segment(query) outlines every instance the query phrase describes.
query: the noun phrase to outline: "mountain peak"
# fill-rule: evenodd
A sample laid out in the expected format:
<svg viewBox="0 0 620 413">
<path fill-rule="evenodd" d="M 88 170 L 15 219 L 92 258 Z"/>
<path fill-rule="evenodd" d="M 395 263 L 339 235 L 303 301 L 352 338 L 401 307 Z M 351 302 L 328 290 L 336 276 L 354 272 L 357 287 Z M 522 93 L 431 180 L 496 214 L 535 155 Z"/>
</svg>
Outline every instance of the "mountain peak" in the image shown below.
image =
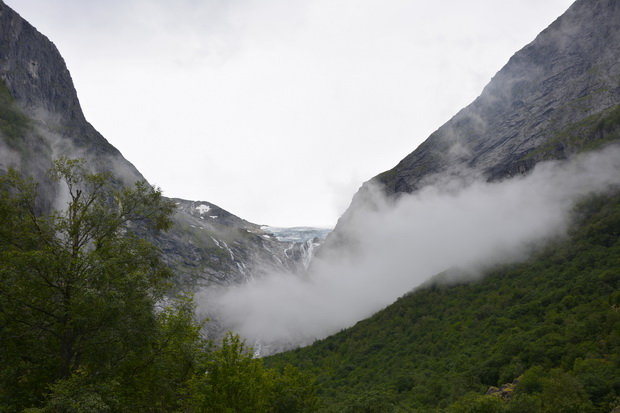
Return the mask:
<svg viewBox="0 0 620 413">
<path fill-rule="evenodd" d="M 70 74 L 62 57 L 54 44 L 17 13 L 0 1 L 0 37 L 2 41 L 0 45 L 0 76 L 20 104 L 31 116 L 43 109 L 51 113 L 63 113 L 74 122 L 81 122 L 85 121 Z"/>
<path fill-rule="evenodd" d="M 133 165 L 124 158 L 85 118 L 71 76 L 64 60 L 55 45 L 45 36 L 4 3 L 0 0 L 0 79 L 23 113 L 32 120 L 29 130 L 22 138 L 22 148 L 30 148 L 26 152 L 37 153 L 36 166 L 32 161 L 31 156 L 22 151 L 13 152 L 3 160 L 11 159 L 5 167 L 13 167 L 41 178 L 40 172 L 45 170 L 49 167 L 51 159 L 61 156 L 87 158 L 95 170 L 112 170 L 118 178 L 128 183 L 143 178 Z"/>
<path fill-rule="evenodd" d="M 620 103 L 620 66 L 617 59 L 620 54 L 620 34 L 617 23 L 620 19 L 620 3 L 610 0 L 579 0 L 529 44 L 515 54 L 493 78 L 478 98 L 435 132 L 421 145 L 391 170 L 374 178 L 384 185 L 388 193 L 411 192 L 435 181 L 441 176 L 451 175 L 466 180 L 477 179 L 498 180 L 528 171 L 539 161 L 547 159 L 564 159 L 582 148 L 588 142 L 571 140 L 566 134 L 567 128 L 582 123 L 585 130 L 595 125 L 599 115 L 603 116 L 606 110 L 611 110 Z"/>
</svg>

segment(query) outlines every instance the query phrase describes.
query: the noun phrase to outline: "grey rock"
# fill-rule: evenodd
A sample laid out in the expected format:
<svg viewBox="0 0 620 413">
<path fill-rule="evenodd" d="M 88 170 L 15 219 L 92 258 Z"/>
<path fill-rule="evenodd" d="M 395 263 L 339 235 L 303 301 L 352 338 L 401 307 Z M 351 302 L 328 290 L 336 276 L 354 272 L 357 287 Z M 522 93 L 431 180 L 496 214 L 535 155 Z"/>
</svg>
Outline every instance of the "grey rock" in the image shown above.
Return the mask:
<svg viewBox="0 0 620 413">
<path fill-rule="evenodd" d="M 535 40 L 514 55 L 485 88 L 480 96 L 432 135 L 426 142 L 400 162 L 393 171 L 394 177 L 384 175 L 377 177 L 389 190 L 409 192 L 432 180 L 431 175 L 450 173 L 476 177 L 481 176 L 488 180 L 498 180 L 528 171 L 540 160 L 566 158 L 580 148 L 557 138 L 568 126 L 577 124 L 620 103 L 620 3 L 611 0 L 581 1 L 573 4 L 568 11 L 537 36 Z M 535 151 L 556 139 L 558 146 L 542 151 Z"/>
<path fill-rule="evenodd" d="M 620 2 L 613 0 L 578 0 L 560 17 L 536 37 L 534 41 L 516 53 L 483 90 L 480 96 L 458 113 L 392 169 L 378 175 L 363 185 L 329 237 L 323 250 L 326 254 L 335 245 L 355 242 L 347 233 L 347 224 L 357 208 L 372 208 L 376 202 L 373 184 L 379 184 L 384 194 L 396 199 L 401 194 L 414 192 L 428 185 L 466 184 L 475 180 L 498 181 L 529 172 L 538 162 L 554 159 L 566 159 L 580 151 L 591 149 L 620 138 L 620 22 Z"/>
<path fill-rule="evenodd" d="M 130 184 L 145 177 L 85 119 L 70 74 L 62 57 L 52 42 L 0 0 L 0 80 L 13 98 L 18 109 L 28 120 L 17 140 L 0 133 L 0 172 L 11 167 L 33 177 L 40 183 L 42 210 L 50 210 L 59 191 L 45 176 L 53 159 L 60 157 L 83 158 L 95 172 L 112 172 L 117 185 Z M 178 208 L 173 218 L 176 225 L 168 233 L 158 234 L 142 231 L 142 235 L 162 250 L 164 259 L 176 273 L 176 287 L 181 290 L 243 282 L 271 271 L 299 272 L 304 270 L 311 251 L 306 243 L 281 242 L 271 234 L 262 230 L 260 226 L 244 220 L 211 203 L 175 199 Z"/>
<path fill-rule="evenodd" d="M 176 270 L 179 287 L 184 290 L 189 290 L 216 285 L 220 286 L 246 282 L 272 272 L 303 273 L 312 254 L 307 242 L 282 242 L 256 224 L 251 223 L 234 215 L 212 203 L 174 199 L 177 204 L 177 211 L 174 217 L 175 224 L 171 230 L 152 238 L 153 243 L 161 249 L 170 266 Z M 315 240 L 311 248 L 318 248 L 323 240 Z"/>
<path fill-rule="evenodd" d="M 41 169 L 46 170 L 51 159 L 60 155 L 85 157 L 97 170 L 107 170 L 112 165 L 117 169 L 119 178 L 132 182 L 143 177 L 132 164 L 125 159 L 84 117 L 71 76 L 62 57 L 54 44 L 3 2 L 0 0 L 0 78 L 23 110 L 33 121 L 32 130 L 24 138 L 29 148 L 26 153 L 17 154 L 8 165 L 32 173 L 35 165 L 30 158 L 36 153 L 36 165 L 43 165 Z"/>
</svg>

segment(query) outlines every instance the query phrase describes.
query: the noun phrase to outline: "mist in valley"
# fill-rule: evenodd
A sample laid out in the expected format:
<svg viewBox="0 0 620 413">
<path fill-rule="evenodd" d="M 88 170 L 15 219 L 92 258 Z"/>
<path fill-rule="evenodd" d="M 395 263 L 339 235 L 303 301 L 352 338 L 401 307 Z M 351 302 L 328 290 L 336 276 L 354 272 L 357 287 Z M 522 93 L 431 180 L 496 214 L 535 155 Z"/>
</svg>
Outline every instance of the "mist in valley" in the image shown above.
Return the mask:
<svg viewBox="0 0 620 413">
<path fill-rule="evenodd" d="M 486 266 L 521 260 L 550 240 L 565 235 L 576 203 L 589 195 L 607 191 L 620 184 L 620 148 L 615 146 L 598 153 L 579 155 L 570 160 L 539 163 L 531 173 L 496 183 L 476 182 L 466 183 L 453 179 L 441 182 L 395 200 L 382 195 L 382 188 L 366 183 L 364 201 L 354 202 L 337 229 L 349 242 L 327 244 L 305 274 L 273 273 L 241 285 L 205 290 L 197 294 L 198 309 L 217 319 L 224 329 L 237 332 L 250 343 L 276 350 L 309 344 L 354 324 L 388 305 L 404 294 L 419 286 L 434 275 L 451 268 L 459 268 L 461 276 L 472 278 L 482 275 Z"/>
</svg>

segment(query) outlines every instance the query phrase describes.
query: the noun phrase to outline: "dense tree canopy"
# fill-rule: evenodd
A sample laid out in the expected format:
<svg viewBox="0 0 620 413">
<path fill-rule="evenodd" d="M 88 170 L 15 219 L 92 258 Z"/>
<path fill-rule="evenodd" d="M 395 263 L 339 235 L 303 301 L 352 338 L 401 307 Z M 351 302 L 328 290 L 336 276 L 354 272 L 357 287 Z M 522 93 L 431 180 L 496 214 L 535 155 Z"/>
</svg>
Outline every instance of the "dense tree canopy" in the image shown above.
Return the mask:
<svg viewBox="0 0 620 413">
<path fill-rule="evenodd" d="M 194 307 L 190 298 L 165 296 L 172 273 L 162 262 L 156 249 L 133 233 L 137 228 L 168 229 L 175 205 L 145 182 L 138 182 L 131 187 L 115 187 L 111 175 L 91 173 L 83 161 L 59 159 L 48 174 L 61 188 L 56 211 L 39 211 L 36 183 L 12 171 L 0 176 L 0 412 L 170 412 L 281 411 L 278 406 L 291 405 L 290 411 L 309 411 L 315 402 L 312 383 L 292 368 L 280 373 L 265 369 L 236 336 L 229 335 L 218 349 L 201 336 L 201 325 L 194 320 Z M 282 383 L 297 383 L 297 392 L 282 391 Z"/>
<path fill-rule="evenodd" d="M 146 183 L 138 181 L 133 188 L 118 189 L 113 186 L 110 174 L 91 174 L 82 161 L 62 159 L 55 162 L 49 177 L 61 187 L 59 199 L 55 202 L 63 208 L 45 213 L 38 213 L 36 184 L 12 171 L 0 177 L 0 310 L 2 337 L 2 363 L 0 401 L 9 405 L 22 398 L 19 405 L 36 404 L 43 395 L 40 391 L 42 384 L 88 377 L 94 372 L 100 377 L 115 374 L 129 363 L 133 353 L 145 354 L 143 347 L 152 347 L 160 331 L 155 305 L 163 296 L 170 274 L 160 261 L 156 250 L 146 242 L 132 235 L 131 226 L 141 222 L 156 229 L 166 229 L 171 223 L 170 218 L 174 205 Z"/>
</svg>

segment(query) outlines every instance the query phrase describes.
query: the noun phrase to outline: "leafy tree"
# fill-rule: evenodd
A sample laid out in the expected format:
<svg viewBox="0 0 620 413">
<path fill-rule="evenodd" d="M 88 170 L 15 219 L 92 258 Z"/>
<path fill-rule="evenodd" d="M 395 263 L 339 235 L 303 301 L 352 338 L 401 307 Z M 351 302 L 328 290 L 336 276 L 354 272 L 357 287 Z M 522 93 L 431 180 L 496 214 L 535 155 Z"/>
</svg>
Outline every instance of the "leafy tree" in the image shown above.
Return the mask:
<svg viewBox="0 0 620 413">
<path fill-rule="evenodd" d="M 274 378 L 272 372 L 262 368 L 262 360 L 251 357 L 251 349 L 247 348 L 238 336 L 229 333 L 222 339 L 221 348 L 213 353 L 211 359 L 207 362 L 205 374 L 195 380 L 192 391 L 195 395 L 195 403 L 200 412 L 268 412 L 270 405 L 269 395 L 273 385 Z"/>
<path fill-rule="evenodd" d="M 189 297 L 182 297 L 175 302 L 160 311 L 157 315 L 158 326 L 149 346 L 135 347 L 134 351 L 140 351 L 140 355 L 134 354 L 123 366 L 118 376 L 126 378 L 123 386 L 114 390 L 114 394 L 124 401 L 124 411 L 135 412 L 187 411 L 191 408 L 190 381 L 197 375 L 204 374 L 204 367 L 212 351 L 212 344 L 201 335 L 201 325 L 194 321 L 194 303 Z"/>
<path fill-rule="evenodd" d="M 392 413 L 397 411 L 392 399 L 393 399 L 392 395 L 387 392 L 379 390 L 370 390 L 348 398 L 345 402 L 343 407 L 338 409 L 346 413 Z"/>
<path fill-rule="evenodd" d="M 264 367 L 262 359 L 254 358 L 251 347 L 247 347 L 237 334 L 228 333 L 222 340 L 220 348 L 212 352 L 204 367 L 204 373 L 196 375 L 190 387 L 193 400 L 192 411 L 211 413 L 236 412 L 274 412 L 312 412 L 318 409 L 318 399 L 315 385 L 308 375 L 300 373 L 296 368 L 287 365 L 281 373 Z"/>
<path fill-rule="evenodd" d="M 618 377 L 616 368 L 608 360 L 600 359 L 587 359 L 589 360 L 576 359 L 574 365 L 573 372 L 594 403 L 603 405 L 612 403 L 620 386 L 620 377 Z"/>
<path fill-rule="evenodd" d="M 319 408 L 320 404 L 316 389 L 316 385 L 313 377 L 305 373 L 301 372 L 296 368 L 290 365 L 286 365 L 281 373 L 275 375 L 275 382 L 271 394 L 271 412 L 276 413 L 305 412 L 314 412 Z"/>
<path fill-rule="evenodd" d="M 160 316 L 155 310 L 155 305 L 163 296 L 171 273 L 162 263 L 154 247 L 133 235 L 132 230 L 137 225 L 145 225 L 156 230 L 167 229 L 171 224 L 170 216 L 175 206 L 145 182 L 138 182 L 131 188 L 115 188 L 110 174 L 95 174 L 88 171 L 84 161 L 62 159 L 55 162 L 49 174 L 51 179 L 62 187 L 66 203 L 65 208 L 42 214 L 38 212 L 36 183 L 11 171 L 0 177 L 0 338 L 0 410 L 12 411 L 41 403 L 49 387 L 57 394 L 64 394 L 77 382 L 81 383 L 83 392 L 87 392 L 94 378 L 112 388 L 119 378 L 115 375 L 149 352 L 161 333 Z M 96 396 L 83 396 L 95 403 Z"/>
<path fill-rule="evenodd" d="M 538 413 L 565 412 L 591 412 L 598 411 L 590 400 L 581 383 L 571 373 L 565 372 L 560 369 L 555 369 L 545 372 L 539 365 L 528 370 L 520 380 L 517 389 L 517 396 L 511 400 L 507 407 L 507 412 L 534 412 Z"/>
<path fill-rule="evenodd" d="M 482 395 L 471 393 L 466 395 L 450 406 L 447 410 L 448 413 L 500 413 L 505 412 L 505 405 L 499 397 Z"/>
</svg>

